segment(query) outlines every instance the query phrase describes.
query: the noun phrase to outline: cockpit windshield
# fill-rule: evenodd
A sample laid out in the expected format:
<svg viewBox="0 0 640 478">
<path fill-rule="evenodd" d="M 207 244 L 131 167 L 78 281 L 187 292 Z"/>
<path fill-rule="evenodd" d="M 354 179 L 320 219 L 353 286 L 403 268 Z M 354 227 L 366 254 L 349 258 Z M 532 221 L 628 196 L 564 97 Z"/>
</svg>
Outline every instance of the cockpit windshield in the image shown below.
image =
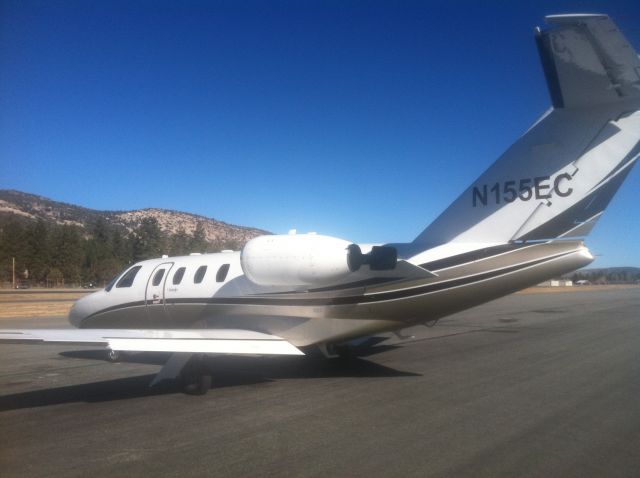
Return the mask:
<svg viewBox="0 0 640 478">
<path fill-rule="evenodd" d="M 118 274 L 112 278 L 105 287 L 105 291 L 109 292 L 113 287 L 120 274 Z"/>
<path fill-rule="evenodd" d="M 142 266 L 135 266 L 126 271 L 122 276 L 117 276 L 104 288 L 108 293 L 113 287 L 114 283 L 116 283 L 116 288 L 122 288 L 131 287 L 136 276 L 138 272 Z M 119 281 L 118 277 L 120 277 Z"/>
</svg>

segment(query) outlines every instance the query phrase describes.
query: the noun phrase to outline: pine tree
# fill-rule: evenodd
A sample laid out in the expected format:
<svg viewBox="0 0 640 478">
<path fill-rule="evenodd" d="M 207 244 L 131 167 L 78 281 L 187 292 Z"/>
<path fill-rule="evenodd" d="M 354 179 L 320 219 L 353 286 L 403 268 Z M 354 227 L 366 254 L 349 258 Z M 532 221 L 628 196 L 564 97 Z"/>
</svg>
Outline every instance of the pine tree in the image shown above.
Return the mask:
<svg viewBox="0 0 640 478">
<path fill-rule="evenodd" d="M 81 281 L 81 273 L 86 254 L 86 242 L 83 238 L 77 226 L 64 225 L 54 229 L 50 239 L 51 245 L 51 258 L 49 265 L 58 269 L 62 272 L 63 280 L 66 285 L 78 285 Z"/>
<path fill-rule="evenodd" d="M 165 242 L 157 221 L 155 218 L 145 218 L 134 232 L 133 251 L 133 261 L 136 262 L 142 260 L 161 256 L 165 248 L 164 243 Z"/>
<path fill-rule="evenodd" d="M 203 253 L 207 251 L 209 247 L 209 244 L 206 239 L 206 234 L 203 222 L 199 221 L 197 224 L 192 237 L 189 244 L 189 252 L 198 252 Z"/>
</svg>

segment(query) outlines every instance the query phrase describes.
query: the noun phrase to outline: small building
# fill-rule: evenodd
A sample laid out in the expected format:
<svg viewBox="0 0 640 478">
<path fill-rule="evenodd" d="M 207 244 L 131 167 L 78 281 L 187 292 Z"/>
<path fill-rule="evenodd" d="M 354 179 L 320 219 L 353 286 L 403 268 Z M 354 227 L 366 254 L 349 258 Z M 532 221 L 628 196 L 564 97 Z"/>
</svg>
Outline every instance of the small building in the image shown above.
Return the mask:
<svg viewBox="0 0 640 478">
<path fill-rule="evenodd" d="M 539 287 L 572 287 L 574 283 L 570 280 L 568 280 L 552 279 L 538 284 Z"/>
</svg>

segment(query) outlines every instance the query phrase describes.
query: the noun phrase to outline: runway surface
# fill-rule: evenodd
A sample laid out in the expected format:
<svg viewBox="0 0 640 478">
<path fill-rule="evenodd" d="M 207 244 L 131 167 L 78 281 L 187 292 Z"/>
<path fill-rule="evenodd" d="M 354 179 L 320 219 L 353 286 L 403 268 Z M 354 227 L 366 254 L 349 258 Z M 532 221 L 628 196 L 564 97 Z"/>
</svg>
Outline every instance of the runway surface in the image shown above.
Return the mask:
<svg viewBox="0 0 640 478">
<path fill-rule="evenodd" d="M 146 388 L 162 356 L 143 364 L 141 355 L 126 363 L 108 364 L 94 348 L 63 346 L 0 345 L 0 473 L 3 477 L 136 476 L 571 476 L 639 476 L 640 468 L 640 288 L 554 294 L 514 295 L 442 320 L 437 326 L 408 329 L 416 337 L 401 342 L 395 337 L 373 354 L 343 364 L 299 358 L 221 358 L 212 362 L 218 371 L 214 388 L 204 397 L 187 396 L 171 385 L 158 390 Z M 60 318 L 1 321 L 0 328 L 63 326 Z"/>
</svg>

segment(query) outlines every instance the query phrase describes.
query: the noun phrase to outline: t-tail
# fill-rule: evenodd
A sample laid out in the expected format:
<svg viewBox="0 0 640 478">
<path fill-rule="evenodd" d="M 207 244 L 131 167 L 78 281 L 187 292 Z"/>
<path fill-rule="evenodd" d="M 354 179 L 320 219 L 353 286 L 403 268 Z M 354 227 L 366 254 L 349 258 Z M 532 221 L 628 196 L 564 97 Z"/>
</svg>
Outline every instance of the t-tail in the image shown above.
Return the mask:
<svg viewBox="0 0 640 478">
<path fill-rule="evenodd" d="M 429 252 L 446 246 L 461 253 L 481 246 L 570 238 L 582 238 L 589 233 L 628 174 L 640 155 L 640 61 L 636 52 L 607 15 L 556 15 L 546 17 L 549 29 L 536 28 L 535 37 L 553 106 L 430 225 L 411 244 L 412 255 L 430 256 Z"/>
</svg>

